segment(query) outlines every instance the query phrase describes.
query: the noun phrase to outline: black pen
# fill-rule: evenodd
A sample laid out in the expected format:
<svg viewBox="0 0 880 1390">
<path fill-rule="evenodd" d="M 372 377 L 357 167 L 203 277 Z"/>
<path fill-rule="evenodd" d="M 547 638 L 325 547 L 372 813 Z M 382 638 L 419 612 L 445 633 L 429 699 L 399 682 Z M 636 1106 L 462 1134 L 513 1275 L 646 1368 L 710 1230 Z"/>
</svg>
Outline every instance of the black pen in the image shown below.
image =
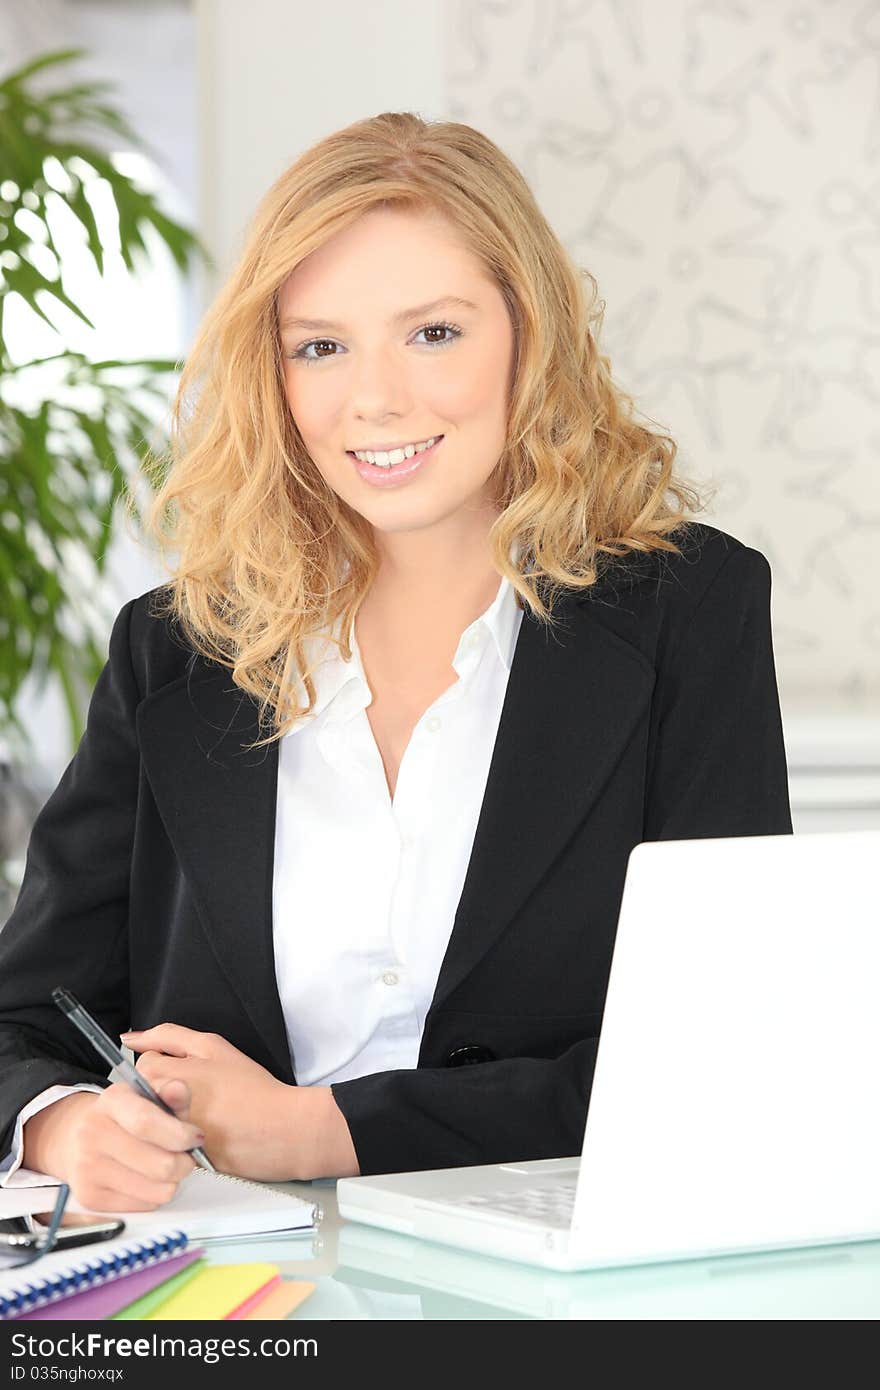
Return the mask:
<svg viewBox="0 0 880 1390">
<path fill-rule="evenodd" d="M 106 1062 L 119 1073 L 120 1078 L 167 1113 L 176 1117 L 172 1108 L 158 1096 L 144 1076 L 125 1058 L 121 1050 L 104 1031 L 96 1021 L 68 990 L 59 987 L 52 990 L 52 1000 L 79 1030 Z M 216 1171 L 201 1147 L 188 1151 L 199 1166 L 211 1172 Z"/>
</svg>

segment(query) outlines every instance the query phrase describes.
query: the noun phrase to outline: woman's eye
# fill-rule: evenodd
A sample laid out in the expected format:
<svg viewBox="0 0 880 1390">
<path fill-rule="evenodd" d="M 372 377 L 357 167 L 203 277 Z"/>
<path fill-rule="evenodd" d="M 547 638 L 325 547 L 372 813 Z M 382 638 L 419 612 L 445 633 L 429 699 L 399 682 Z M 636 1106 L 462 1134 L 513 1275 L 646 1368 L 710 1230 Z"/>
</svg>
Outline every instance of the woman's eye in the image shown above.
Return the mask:
<svg viewBox="0 0 880 1390">
<path fill-rule="evenodd" d="M 308 355 L 307 350 L 313 347 L 323 348 L 327 347 L 332 348 L 338 345 L 331 340 L 321 340 L 312 340 L 288 355 L 291 359 L 301 360 L 307 363 L 312 363 L 326 359 L 323 355 L 315 357 Z M 338 354 L 332 353 L 331 356 Z"/>
<path fill-rule="evenodd" d="M 327 360 L 339 354 L 332 350 L 340 346 L 334 340 L 324 339 L 309 340 L 287 356 L 291 359 L 310 364 Z M 430 337 L 420 346 L 439 347 L 447 347 L 461 336 L 462 330 L 450 323 L 440 322 L 426 325 L 418 330 L 416 335 L 443 333 L 453 335 L 445 337 Z M 312 355 L 310 349 L 318 349 L 318 355 Z M 330 348 L 329 352 L 321 351 Z"/>
<path fill-rule="evenodd" d="M 441 347 L 447 346 L 461 336 L 461 330 L 450 324 L 446 323 L 433 323 L 425 326 L 417 331 L 419 333 L 430 333 L 438 330 L 451 333 L 454 336 L 443 339 L 429 339 L 429 345 Z"/>
</svg>

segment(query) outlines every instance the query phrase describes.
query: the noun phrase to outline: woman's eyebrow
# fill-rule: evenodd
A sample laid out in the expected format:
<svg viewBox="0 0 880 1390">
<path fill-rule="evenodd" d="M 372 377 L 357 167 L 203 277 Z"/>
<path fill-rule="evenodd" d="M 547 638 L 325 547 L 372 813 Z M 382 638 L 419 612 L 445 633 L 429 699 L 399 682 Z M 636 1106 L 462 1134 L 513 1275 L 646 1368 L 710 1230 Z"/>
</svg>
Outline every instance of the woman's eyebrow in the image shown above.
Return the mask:
<svg viewBox="0 0 880 1390">
<path fill-rule="evenodd" d="M 411 318 L 423 315 L 445 306 L 477 310 L 478 306 L 470 300 L 457 296 L 445 296 L 429 302 L 400 311 L 392 316 L 388 323 L 395 325 Z M 328 320 L 297 317 L 286 317 L 279 326 L 283 329 L 294 327 L 312 330 L 344 330 L 344 324 Z"/>
</svg>

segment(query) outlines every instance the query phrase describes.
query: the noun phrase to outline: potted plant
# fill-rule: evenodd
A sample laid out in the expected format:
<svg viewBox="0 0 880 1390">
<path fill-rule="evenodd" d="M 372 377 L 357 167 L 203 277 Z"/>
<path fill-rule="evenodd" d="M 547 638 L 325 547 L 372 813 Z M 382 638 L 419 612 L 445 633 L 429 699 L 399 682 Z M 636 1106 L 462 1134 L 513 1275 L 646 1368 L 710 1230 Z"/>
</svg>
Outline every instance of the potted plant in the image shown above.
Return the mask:
<svg viewBox="0 0 880 1390">
<path fill-rule="evenodd" d="M 81 48 L 49 52 L 0 80 L 0 580 L 0 923 L 7 917 L 16 883 L 15 855 L 21 855 L 45 788 L 31 786 L 32 743 L 13 706 L 27 677 L 36 676 L 39 687 L 55 677 L 64 695 L 72 750 L 81 738 L 86 702 L 106 657 L 106 643 L 76 608 L 72 575 L 78 575 L 79 592 L 95 592 L 104 570 L 120 501 L 137 525 L 141 515 L 129 481 L 144 458 L 162 453 L 156 421 L 168 403 L 168 385 L 179 364 L 166 359 L 94 360 L 67 347 L 59 306 L 94 328 L 86 308 L 66 281 L 64 256 L 51 227 L 59 201 L 78 223 L 96 271 L 103 277 L 108 249 L 91 200 L 99 182 L 106 203 L 108 189 L 118 224 L 116 247 L 131 274 L 148 254 L 143 230 L 150 226 L 184 271 L 196 254 L 211 262 L 198 236 L 163 213 L 154 195 L 121 170 L 117 157 L 103 149 L 97 131 L 141 150 L 147 147 L 104 95 L 110 83 L 65 80 L 47 87 L 45 77 L 85 54 Z M 4 333 L 4 312 L 14 294 L 55 333 L 59 350 L 34 360 L 14 360 Z"/>
</svg>

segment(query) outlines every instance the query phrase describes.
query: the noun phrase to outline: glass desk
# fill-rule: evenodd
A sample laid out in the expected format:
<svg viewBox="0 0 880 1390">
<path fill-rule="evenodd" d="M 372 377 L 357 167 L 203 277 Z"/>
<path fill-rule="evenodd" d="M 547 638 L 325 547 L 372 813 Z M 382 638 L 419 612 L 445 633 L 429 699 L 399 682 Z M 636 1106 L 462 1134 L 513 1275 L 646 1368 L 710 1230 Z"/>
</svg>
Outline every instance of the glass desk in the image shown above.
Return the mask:
<svg viewBox="0 0 880 1390">
<path fill-rule="evenodd" d="M 205 1254 L 214 1263 L 265 1260 L 277 1264 L 283 1278 L 313 1281 L 316 1289 L 291 1316 L 291 1320 L 423 1320 L 504 1319 L 573 1320 L 876 1319 L 880 1314 L 880 1241 L 572 1274 L 553 1272 L 445 1247 L 338 1218 L 334 1180 L 273 1185 L 320 1204 L 324 1213 L 319 1232 L 301 1236 L 263 1238 L 210 1246 Z"/>
</svg>

